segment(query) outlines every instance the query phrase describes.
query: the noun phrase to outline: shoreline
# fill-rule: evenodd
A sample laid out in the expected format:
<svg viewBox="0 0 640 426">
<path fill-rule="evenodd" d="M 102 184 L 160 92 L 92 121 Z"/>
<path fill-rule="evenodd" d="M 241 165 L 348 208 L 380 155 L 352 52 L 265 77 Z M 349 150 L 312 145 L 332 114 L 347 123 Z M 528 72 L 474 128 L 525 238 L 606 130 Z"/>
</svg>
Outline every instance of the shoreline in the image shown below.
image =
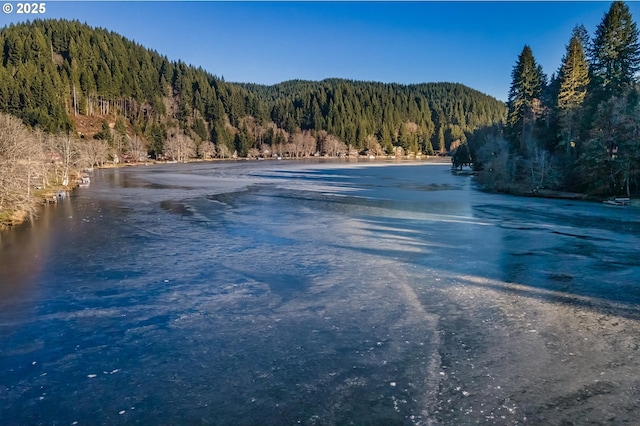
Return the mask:
<svg viewBox="0 0 640 426">
<path fill-rule="evenodd" d="M 451 164 L 451 156 L 406 156 L 398 157 L 389 155 L 372 158 L 365 156 L 326 157 L 320 156 L 297 158 L 284 157 L 280 158 L 240 158 L 218 159 L 194 159 L 183 162 L 155 160 L 142 162 L 110 163 L 94 168 L 101 169 L 110 169 L 132 167 L 157 166 L 176 164 L 231 162 L 254 162 L 267 161 L 271 162 L 286 161 L 307 161 L 320 162 L 329 160 L 337 162 L 371 164 L 379 163 L 383 165 L 411 161 L 420 162 L 428 164 Z M 534 191 L 528 191 L 522 188 L 509 188 L 505 190 L 493 190 L 478 186 L 479 190 L 490 193 L 532 198 L 559 199 L 592 202 L 602 202 L 608 199 L 580 193 L 542 189 Z M 0 232 L 19 226 L 30 220 L 37 219 L 38 215 L 24 210 L 0 212 Z M 38 210 L 44 205 L 55 203 L 60 192 L 69 193 L 79 186 L 78 184 L 65 186 L 56 186 L 46 190 L 37 196 L 33 207 Z M 476 176 L 477 172 L 470 169 L 459 170 L 451 168 L 452 174 L 460 176 Z"/>
<path fill-rule="evenodd" d="M 521 185 L 515 184 L 499 189 L 494 187 L 493 189 L 479 183 L 478 189 L 487 193 L 507 195 L 530 198 L 556 199 L 563 200 L 603 203 L 610 201 L 608 204 L 616 206 L 628 206 L 639 205 L 637 201 L 626 196 L 601 196 L 563 190 L 544 189 L 538 188 L 530 189 Z M 479 172 L 471 169 L 451 169 L 452 174 L 459 176 L 477 176 Z M 624 204 L 615 204 L 615 199 L 624 200 Z"/>
<path fill-rule="evenodd" d="M 373 158 L 365 156 L 326 157 L 320 156 L 297 158 L 286 157 L 278 158 L 253 158 L 203 159 L 192 159 L 185 162 L 155 160 L 142 162 L 125 162 L 116 164 L 108 163 L 94 169 L 110 169 L 148 166 L 152 165 L 157 166 L 178 164 L 229 162 L 290 161 L 320 161 L 327 160 L 345 162 L 361 162 L 365 164 L 372 164 L 379 161 L 389 162 L 416 161 L 438 164 L 447 164 L 451 162 L 449 156 L 404 156 L 399 158 L 390 155 Z M 0 211 L 0 232 L 17 227 L 33 219 L 37 219 L 38 215 L 25 210 L 16 210 L 12 211 Z M 64 186 L 53 186 L 34 197 L 33 208 L 38 211 L 45 205 L 57 202 L 57 196 L 60 192 L 69 193 L 79 186 L 77 184 Z"/>
<path fill-rule="evenodd" d="M 567 191 L 543 189 L 532 191 L 519 188 L 510 188 L 507 190 L 492 190 L 479 186 L 479 190 L 489 193 L 506 195 L 529 198 L 536 198 L 554 200 L 563 200 L 596 203 L 604 203 L 609 200 L 625 200 L 627 203 L 618 205 L 610 203 L 607 203 L 616 207 L 625 207 L 638 205 L 638 201 L 624 197 L 619 197 L 615 196 L 605 197 Z"/>
</svg>

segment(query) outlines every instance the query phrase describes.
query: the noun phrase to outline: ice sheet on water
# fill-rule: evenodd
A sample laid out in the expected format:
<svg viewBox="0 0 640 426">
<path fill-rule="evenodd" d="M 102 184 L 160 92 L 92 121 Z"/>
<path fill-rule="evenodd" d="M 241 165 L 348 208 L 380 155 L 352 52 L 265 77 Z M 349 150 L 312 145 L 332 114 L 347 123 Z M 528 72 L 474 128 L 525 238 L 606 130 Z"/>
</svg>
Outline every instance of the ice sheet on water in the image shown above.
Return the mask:
<svg viewBox="0 0 640 426">
<path fill-rule="evenodd" d="M 38 246 L 56 248 L 38 253 L 44 259 L 42 269 L 25 285 L 26 303 L 12 311 L 0 309 L 0 338 L 11 348 L 1 360 L 12 368 L 0 374 L 13 410 L 27 423 L 47 423 L 31 407 L 42 385 L 49 390 L 41 404 L 50 404 L 67 421 L 107 422 L 135 401 L 136 411 L 125 410 L 131 422 L 200 422 L 204 419 L 232 423 L 240 416 L 251 424 L 274 418 L 286 423 L 312 418 L 321 423 L 347 423 L 351 420 L 456 424 L 483 421 L 486 415 L 520 421 L 522 401 L 502 407 L 506 398 L 526 394 L 526 404 L 545 407 L 547 396 L 562 389 L 535 394 L 520 384 L 536 384 L 540 372 L 552 372 L 577 389 L 566 395 L 582 395 L 575 377 L 589 377 L 589 367 L 629 386 L 633 384 L 589 348 L 617 348 L 611 360 L 624 366 L 638 341 L 633 333 L 638 301 L 638 225 L 618 211 L 602 219 L 597 207 L 476 193 L 467 177 L 452 177 L 445 166 L 407 166 L 373 167 L 278 162 L 285 166 L 187 165 L 106 171 L 90 188 L 56 211 L 61 216 L 48 219 L 65 232 L 45 232 Z M 102 216 L 100 223 L 65 220 L 67 216 L 86 217 L 98 207 Z M 618 315 L 608 328 L 592 319 L 595 311 Z M 637 407 L 620 393 L 607 402 Z M 191 222 L 162 208 L 192 211 Z M 585 400 L 585 410 L 599 411 L 593 400 Z M 103 417 L 95 419 L 95 404 L 105 408 Z M 599 395 L 603 399 L 615 391 L 606 386 Z M 45 360 L 49 375 L 40 375 Z M 586 329 L 607 331 L 584 335 Z M 10 414 L 0 407 L 0 419 Z M 622 336 L 613 343 L 605 336 Z"/>
</svg>

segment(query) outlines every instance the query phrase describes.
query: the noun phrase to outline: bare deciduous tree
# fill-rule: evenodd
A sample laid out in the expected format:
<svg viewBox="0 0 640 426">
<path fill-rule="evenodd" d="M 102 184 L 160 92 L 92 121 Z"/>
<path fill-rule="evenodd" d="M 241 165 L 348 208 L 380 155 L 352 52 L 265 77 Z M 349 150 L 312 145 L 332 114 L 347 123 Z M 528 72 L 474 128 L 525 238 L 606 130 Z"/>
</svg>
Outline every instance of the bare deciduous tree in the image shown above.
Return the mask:
<svg viewBox="0 0 640 426">
<path fill-rule="evenodd" d="M 21 212 L 26 215 L 32 215 L 35 210 L 35 200 L 32 193 L 32 188 L 39 176 L 43 171 L 44 158 L 41 135 L 37 138 L 16 118 L 8 115 L 0 114 L 0 212 Z"/>
<path fill-rule="evenodd" d="M 217 152 L 215 144 L 209 141 L 205 141 L 200 144 L 198 151 L 200 151 L 198 153 L 201 158 L 205 160 L 209 160 L 215 158 Z"/>
<path fill-rule="evenodd" d="M 385 153 L 379 142 L 377 137 L 372 134 L 366 136 L 365 140 L 365 144 L 368 155 L 378 156 L 386 154 Z"/>
<path fill-rule="evenodd" d="M 248 150 L 247 157 L 247 158 L 254 159 L 259 157 L 260 155 L 260 151 L 256 148 L 251 148 Z"/>
<path fill-rule="evenodd" d="M 310 131 L 306 130 L 302 132 L 302 145 L 301 147 L 304 157 L 307 157 L 316 153 L 317 149 L 317 142 L 316 138 L 312 135 Z"/>
<path fill-rule="evenodd" d="M 310 131 L 305 131 L 299 132 L 292 135 L 288 144 L 286 144 L 285 150 L 288 152 L 290 157 L 300 158 L 301 157 L 307 157 L 315 153 L 316 149 L 316 140 L 313 136 Z"/>
<path fill-rule="evenodd" d="M 262 144 L 260 148 L 260 152 L 263 157 L 270 157 L 272 152 L 272 147 L 267 144 Z"/>
<path fill-rule="evenodd" d="M 62 135 L 53 135 L 46 139 L 49 151 L 53 161 L 55 182 L 64 186 L 70 185 L 69 179 L 72 172 L 79 162 L 78 140 L 69 133 Z"/>
<path fill-rule="evenodd" d="M 347 145 L 336 136 L 331 134 L 327 134 L 324 138 L 322 145 L 322 151 L 326 153 L 329 156 L 334 157 L 338 156 L 345 155 L 347 151 Z"/>
<path fill-rule="evenodd" d="M 78 144 L 79 158 L 78 164 L 84 168 L 88 168 L 96 166 L 98 167 L 102 167 L 109 157 L 109 151 L 110 149 L 107 141 L 98 139 L 87 139 Z"/>
<path fill-rule="evenodd" d="M 526 176 L 524 180 L 532 190 L 554 186 L 553 177 L 556 173 L 553 161 L 553 157 L 538 143 L 532 138 L 524 137 L 525 154 L 526 154 L 523 164 L 527 172 Z"/>
<path fill-rule="evenodd" d="M 165 155 L 175 161 L 181 162 L 185 162 L 189 159 L 195 157 L 196 151 L 196 147 L 195 142 L 181 131 L 176 130 L 165 143 L 164 148 Z"/>
<path fill-rule="evenodd" d="M 128 151 L 129 155 L 133 161 L 138 162 L 142 161 L 146 161 L 147 157 L 147 147 L 143 139 L 138 136 L 139 135 L 135 135 L 128 139 Z"/>
<path fill-rule="evenodd" d="M 226 159 L 226 158 L 230 158 L 232 154 L 228 147 L 224 144 L 223 143 L 217 145 L 217 150 L 219 158 Z"/>
</svg>

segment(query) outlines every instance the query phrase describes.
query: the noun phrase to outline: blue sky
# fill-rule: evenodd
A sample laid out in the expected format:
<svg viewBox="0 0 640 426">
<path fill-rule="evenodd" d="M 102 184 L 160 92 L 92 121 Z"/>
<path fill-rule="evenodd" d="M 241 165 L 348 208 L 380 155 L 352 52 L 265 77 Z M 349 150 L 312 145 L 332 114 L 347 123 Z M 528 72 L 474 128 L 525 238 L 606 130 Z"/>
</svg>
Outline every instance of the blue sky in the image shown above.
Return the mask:
<svg viewBox="0 0 640 426">
<path fill-rule="evenodd" d="M 39 17 L 74 19 L 117 32 L 174 60 L 180 59 L 231 81 L 271 84 L 292 79 L 319 80 L 332 77 L 408 84 L 441 81 L 459 82 L 506 101 L 513 66 L 524 45 L 529 43 L 536 59 L 548 75 L 557 70 L 573 27 L 581 22 L 592 35 L 611 2 L 506 2 L 460 2 L 165 2 L 47 1 L 47 12 Z M 15 14 L 0 14 L 0 26 L 26 20 L 26 16 Z M 640 16 L 640 3 L 628 2 L 635 20 Z M 17 2 L 2 0 L 13 4 L 14 10 Z"/>
</svg>

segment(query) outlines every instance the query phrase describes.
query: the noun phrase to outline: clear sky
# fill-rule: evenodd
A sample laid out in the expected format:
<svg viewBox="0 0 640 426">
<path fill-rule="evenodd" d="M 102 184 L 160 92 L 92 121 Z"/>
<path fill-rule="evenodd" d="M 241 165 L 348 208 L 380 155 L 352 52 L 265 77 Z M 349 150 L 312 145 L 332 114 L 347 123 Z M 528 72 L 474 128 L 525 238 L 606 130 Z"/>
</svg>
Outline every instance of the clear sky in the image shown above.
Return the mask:
<svg viewBox="0 0 640 426">
<path fill-rule="evenodd" d="M 578 1 L 562 2 L 483 2 L 213 2 L 167 2 L 47 1 L 45 15 L 16 15 L 17 1 L 1 0 L 14 6 L 12 14 L 0 13 L 0 26 L 38 17 L 75 19 L 119 33 L 174 60 L 180 59 L 230 81 L 272 84 L 292 79 L 319 80 L 332 77 L 408 84 L 445 81 L 461 83 L 506 101 L 513 66 L 524 45 L 529 43 L 536 59 L 550 76 L 558 68 L 572 29 L 577 24 L 583 23 L 592 36 L 611 2 Z M 628 2 L 635 21 L 640 17 L 640 3 Z"/>
</svg>

